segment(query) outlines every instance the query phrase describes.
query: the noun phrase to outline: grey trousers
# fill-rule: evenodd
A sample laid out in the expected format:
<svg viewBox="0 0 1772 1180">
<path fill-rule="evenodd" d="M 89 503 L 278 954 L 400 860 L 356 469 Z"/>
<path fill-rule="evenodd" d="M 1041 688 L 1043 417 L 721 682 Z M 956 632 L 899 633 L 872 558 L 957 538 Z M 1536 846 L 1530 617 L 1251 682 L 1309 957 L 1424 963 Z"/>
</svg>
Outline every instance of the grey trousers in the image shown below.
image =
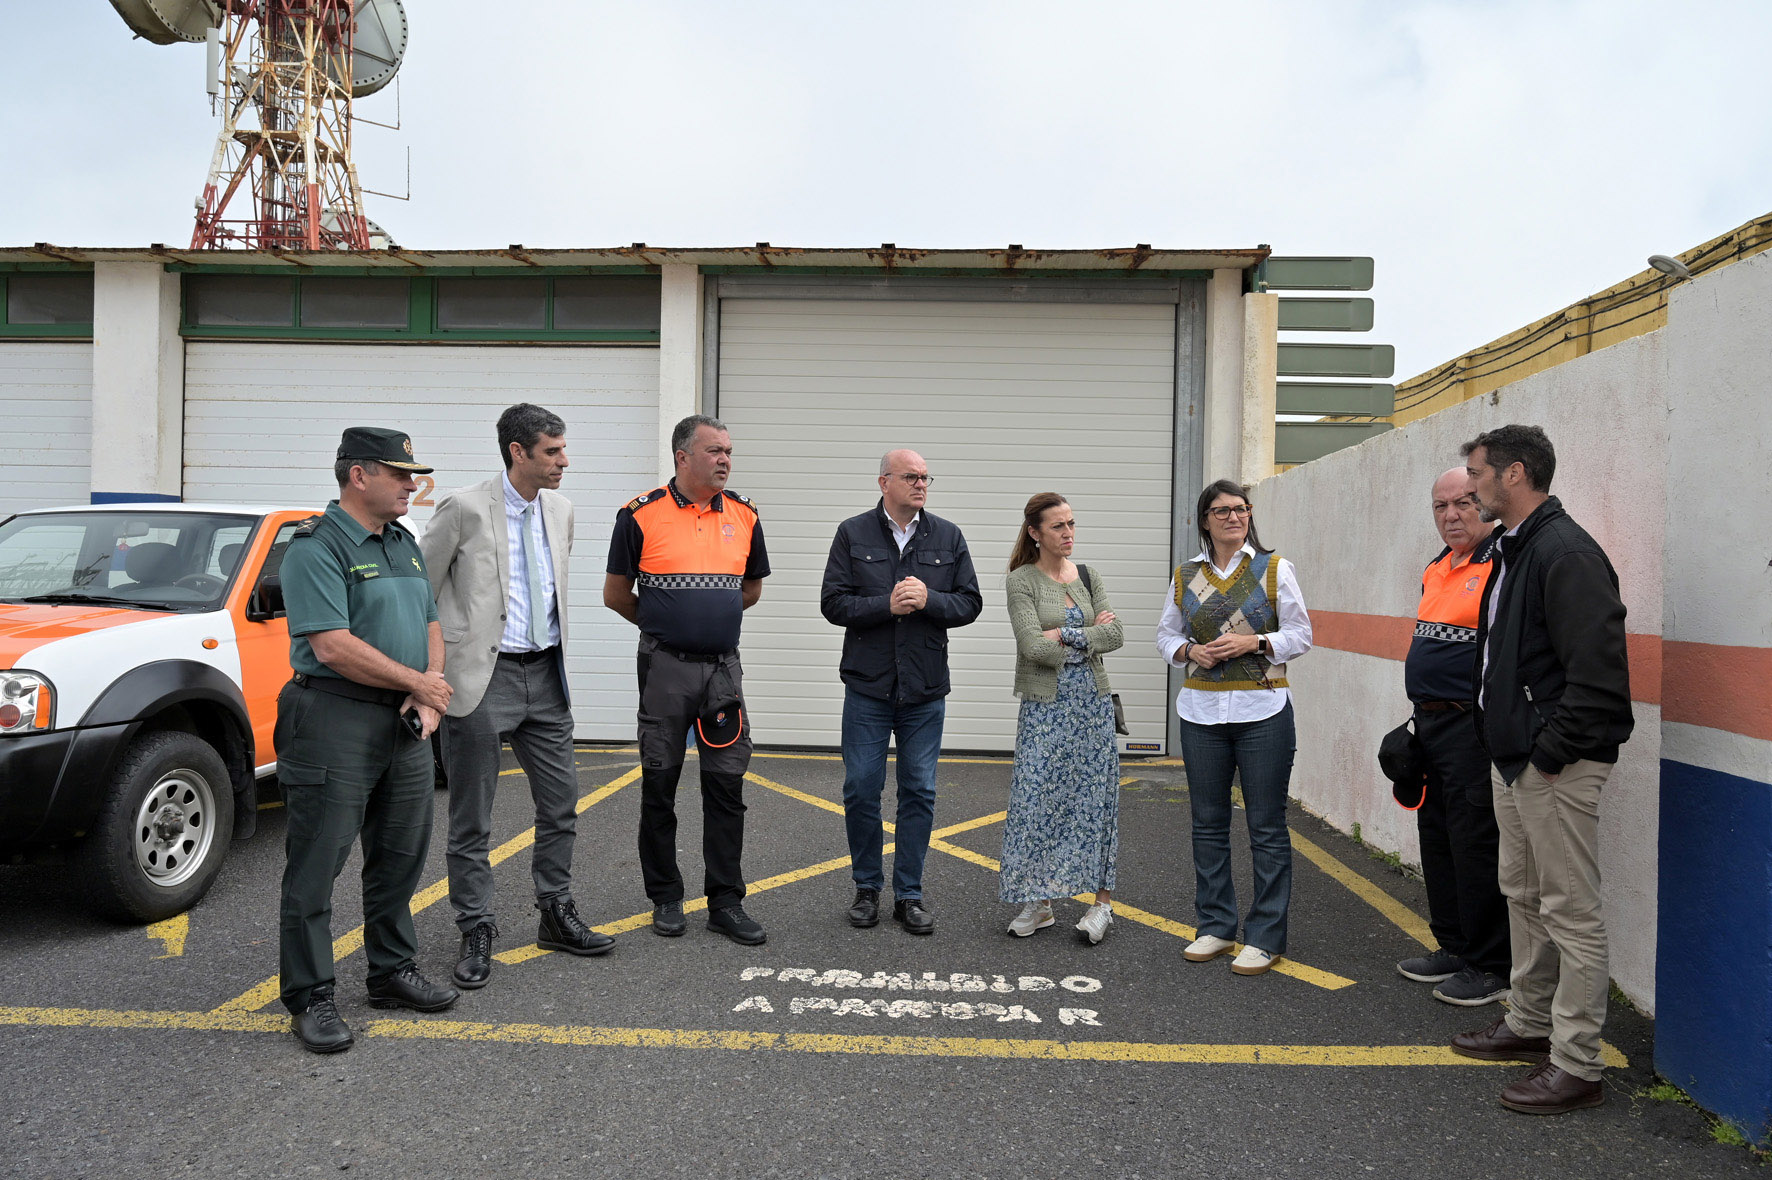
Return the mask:
<svg viewBox="0 0 1772 1180">
<path fill-rule="evenodd" d="M 1565 766 L 1554 783 L 1529 763 L 1510 786 L 1492 769 L 1496 818 L 1500 831 L 1498 882 L 1508 902 L 1512 959 L 1507 1025 L 1521 1037 L 1550 1036 L 1552 1063 L 1580 1079 L 1599 1080 L 1602 1071 L 1601 1032 L 1608 1006 L 1608 945 L 1602 917 L 1598 860 L 1598 811 L 1602 788 L 1614 765 L 1581 759 Z"/>
<path fill-rule="evenodd" d="M 578 782 L 574 760 L 572 719 L 558 659 L 524 662 L 498 658 L 481 704 L 468 716 L 443 718 L 441 749 L 449 781 L 449 828 L 446 855 L 452 905 L 458 927 L 464 934 L 483 921 L 496 921 L 492 907 L 493 884 L 489 856 L 493 800 L 499 777 L 501 744 L 508 739 L 530 785 L 536 815 L 532 871 L 537 902 L 570 897 Z"/>
</svg>

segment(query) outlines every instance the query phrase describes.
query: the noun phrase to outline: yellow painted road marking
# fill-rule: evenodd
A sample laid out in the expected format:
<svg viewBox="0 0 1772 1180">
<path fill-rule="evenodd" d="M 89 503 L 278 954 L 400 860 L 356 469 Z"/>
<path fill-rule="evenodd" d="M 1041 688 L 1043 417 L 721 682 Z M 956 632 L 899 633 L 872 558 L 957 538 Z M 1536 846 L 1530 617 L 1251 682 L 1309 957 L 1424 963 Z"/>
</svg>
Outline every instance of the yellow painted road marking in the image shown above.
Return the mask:
<svg viewBox="0 0 1772 1180">
<path fill-rule="evenodd" d="M 144 933 L 149 939 L 161 941 L 163 946 L 163 953 L 155 957 L 162 959 L 182 956 L 189 930 L 189 913 L 182 913 L 171 918 L 151 924 L 144 928 Z"/>
<path fill-rule="evenodd" d="M 254 1012 L 275 1000 L 280 993 L 279 976 L 272 976 L 213 1010 L 218 1013 L 239 1011 Z M 582 797 L 576 805 L 576 811 L 581 813 L 612 795 L 641 776 L 641 767 L 636 765 L 622 775 Z M 410 902 L 410 911 L 415 915 L 448 895 L 448 881 L 446 877 L 417 892 Z M 535 830 L 531 827 L 500 846 L 490 854 L 489 861 L 493 866 L 533 843 Z M 363 946 L 364 928 L 359 925 L 333 941 L 334 964 Z"/>
<path fill-rule="evenodd" d="M 1299 852 L 1320 869 L 1339 882 L 1426 948 L 1433 949 L 1439 945 L 1425 920 L 1363 876 L 1353 870 L 1327 851 L 1294 831 L 1291 840 Z"/>
<path fill-rule="evenodd" d="M 1512 1063 L 1482 1062 L 1456 1055 L 1442 1045 L 1242 1045 L 1031 1039 L 860 1035 L 483 1023 L 436 1019 L 373 1019 L 358 1030 L 361 1037 L 517 1044 L 545 1044 L 617 1048 L 795 1052 L 829 1054 L 961 1057 L 1113 1062 L 1371 1067 L 1376 1066 L 1498 1066 Z M 156 1012 L 61 1008 L 0 1007 L 0 1025 L 70 1028 L 287 1033 L 289 1020 L 281 1015 L 240 1012 Z M 1629 1061 L 1607 1044 L 1602 1057 L 1608 1067 L 1623 1068 Z"/>
</svg>

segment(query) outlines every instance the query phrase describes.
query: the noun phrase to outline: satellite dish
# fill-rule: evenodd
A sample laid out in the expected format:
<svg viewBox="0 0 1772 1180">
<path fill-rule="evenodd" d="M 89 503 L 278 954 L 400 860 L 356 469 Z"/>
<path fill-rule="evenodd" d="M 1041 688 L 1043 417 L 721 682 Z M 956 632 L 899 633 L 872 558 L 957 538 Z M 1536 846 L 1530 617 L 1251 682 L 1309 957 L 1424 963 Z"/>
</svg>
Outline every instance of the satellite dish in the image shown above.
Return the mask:
<svg viewBox="0 0 1772 1180">
<path fill-rule="evenodd" d="M 408 25 L 401 0 L 354 0 L 356 27 L 353 42 L 351 93 L 353 98 L 361 98 L 375 93 L 387 85 L 400 66 L 408 42 Z"/>
<path fill-rule="evenodd" d="M 220 26 L 221 18 L 218 6 L 210 0 L 111 0 L 112 5 L 128 26 L 140 37 L 156 44 L 166 45 L 181 42 L 203 42 L 208 29 Z"/>
<path fill-rule="evenodd" d="M 400 248 L 385 229 L 372 220 L 364 218 L 369 240 L 369 250 L 394 250 Z M 344 220 L 341 211 L 334 207 L 329 207 L 323 211 L 320 222 L 323 229 L 332 232 L 338 232 L 344 227 Z"/>
</svg>

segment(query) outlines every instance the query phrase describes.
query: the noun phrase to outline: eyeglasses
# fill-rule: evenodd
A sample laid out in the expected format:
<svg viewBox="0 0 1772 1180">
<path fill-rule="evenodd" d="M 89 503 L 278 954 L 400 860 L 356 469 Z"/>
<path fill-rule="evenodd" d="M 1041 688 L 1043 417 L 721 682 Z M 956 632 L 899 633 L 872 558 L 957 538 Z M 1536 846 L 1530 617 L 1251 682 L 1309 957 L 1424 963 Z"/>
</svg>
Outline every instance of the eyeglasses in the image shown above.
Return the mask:
<svg viewBox="0 0 1772 1180">
<path fill-rule="evenodd" d="M 1251 515 L 1253 508 L 1249 505 L 1222 506 L 1208 508 L 1208 514 L 1217 520 L 1224 521 L 1234 517 L 1240 519 Z"/>
<path fill-rule="evenodd" d="M 918 485 L 931 486 L 935 480 L 933 476 L 925 474 L 897 473 L 895 477 L 908 484 L 914 486 Z"/>
</svg>

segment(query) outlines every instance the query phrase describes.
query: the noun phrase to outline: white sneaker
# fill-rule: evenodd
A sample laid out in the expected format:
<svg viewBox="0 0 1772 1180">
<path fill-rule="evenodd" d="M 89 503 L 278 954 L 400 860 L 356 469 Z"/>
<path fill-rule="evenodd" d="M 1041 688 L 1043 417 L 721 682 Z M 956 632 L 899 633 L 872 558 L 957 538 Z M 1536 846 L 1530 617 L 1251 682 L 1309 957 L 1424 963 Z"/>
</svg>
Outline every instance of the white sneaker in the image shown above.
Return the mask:
<svg viewBox="0 0 1772 1180">
<path fill-rule="evenodd" d="M 1100 944 L 1113 920 L 1112 911 L 1108 903 L 1096 903 L 1090 907 L 1081 920 L 1076 923 L 1075 929 L 1092 945 Z"/>
<path fill-rule="evenodd" d="M 1194 940 L 1184 951 L 1184 958 L 1191 962 L 1204 962 L 1209 961 L 1233 949 L 1236 945 L 1234 940 L 1210 935 L 1202 935 Z"/>
<path fill-rule="evenodd" d="M 1012 920 L 1008 927 L 1009 932 L 1018 937 L 1028 937 L 1038 930 L 1055 924 L 1051 904 L 1048 900 L 1025 903 L 1016 918 Z"/>
<path fill-rule="evenodd" d="M 1233 973 L 1250 976 L 1263 974 L 1269 971 L 1279 956 L 1252 946 L 1245 945 L 1232 964 Z"/>
</svg>

